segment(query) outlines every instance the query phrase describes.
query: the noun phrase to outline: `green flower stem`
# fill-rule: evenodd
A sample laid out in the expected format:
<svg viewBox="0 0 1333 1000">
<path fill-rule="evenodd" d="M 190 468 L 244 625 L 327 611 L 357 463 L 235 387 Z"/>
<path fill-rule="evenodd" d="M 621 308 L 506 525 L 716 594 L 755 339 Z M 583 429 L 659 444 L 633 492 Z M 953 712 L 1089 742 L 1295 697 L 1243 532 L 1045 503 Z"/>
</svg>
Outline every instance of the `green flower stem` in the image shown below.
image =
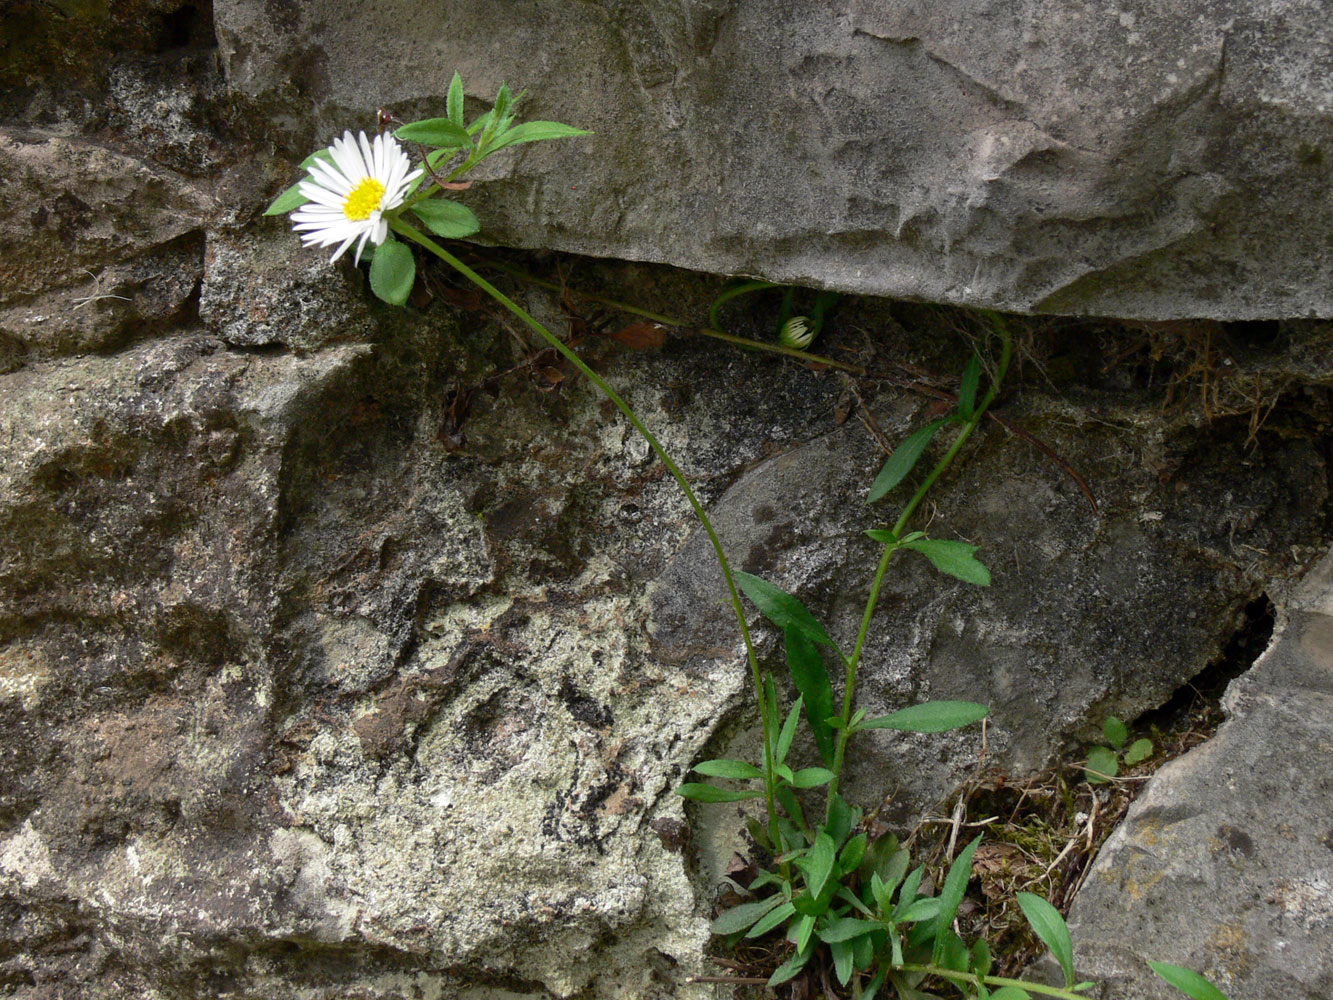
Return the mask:
<svg viewBox="0 0 1333 1000">
<path fill-rule="evenodd" d="M 840 717 L 844 723 L 838 730 L 833 767 L 834 777 L 828 786 L 826 822 L 836 794 L 843 764 L 846 745 L 851 735 L 850 722 L 854 698 L 857 670 L 884 577 L 897 545 L 886 544 L 875 574 L 852 655 L 845 660 L 846 667 L 843 709 Z M 892 530 L 895 537 L 901 537 L 909 520 L 934 484 L 952 463 L 966 441 L 978 425 L 996 396 L 1012 357 L 1012 335 L 1001 317 L 993 313 L 988 315 L 1002 338 L 1002 356 L 987 393 L 966 422 L 947 452 L 917 490 L 900 515 Z"/>
<path fill-rule="evenodd" d="M 775 796 L 776 786 L 773 757 L 775 734 L 770 731 L 768 713 L 763 711 L 764 701 L 762 677 L 744 611 L 730 566 L 714 527 L 682 472 L 654 436 L 617 392 L 571 349 L 533 317 L 465 264 L 429 238 L 398 218 L 389 218 L 389 226 L 397 233 L 421 246 L 461 273 L 507 309 L 539 335 L 594 384 L 625 416 L 649 444 L 679 485 L 709 537 L 729 590 L 731 602 L 741 630 L 761 713 L 764 735 L 764 762 L 765 792 L 772 843 L 779 844 Z"/>
<path fill-rule="evenodd" d="M 1065 988 L 1048 986 L 1027 981 L 987 975 L 979 977 L 974 973 L 959 972 L 932 965 L 905 964 L 894 967 L 897 971 L 922 973 L 963 983 L 974 983 L 980 978 L 985 985 L 998 987 L 1013 986 L 1028 992 L 1061 998 L 1065 1000 L 1088 1000 L 1086 995 Z"/>
<path fill-rule="evenodd" d="M 526 283 L 560 293 L 566 291 L 578 298 L 608 306 L 624 313 L 678 328 L 691 328 L 689 324 L 678 318 L 637 307 L 612 298 L 570 288 L 539 278 L 511 265 L 499 261 L 487 260 L 483 266 L 512 276 Z M 741 337 L 713 328 L 696 328 L 701 335 L 747 349 L 783 355 L 860 375 L 868 374 L 864 368 L 801 350 Z"/>
</svg>

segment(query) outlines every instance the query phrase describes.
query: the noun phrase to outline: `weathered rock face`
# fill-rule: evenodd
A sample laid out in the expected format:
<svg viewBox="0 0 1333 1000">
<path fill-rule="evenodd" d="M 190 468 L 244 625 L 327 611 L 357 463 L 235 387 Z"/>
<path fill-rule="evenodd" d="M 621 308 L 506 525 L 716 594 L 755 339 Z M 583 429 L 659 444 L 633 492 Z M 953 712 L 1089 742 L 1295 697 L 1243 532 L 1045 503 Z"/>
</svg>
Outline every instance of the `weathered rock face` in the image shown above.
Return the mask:
<svg viewBox="0 0 1333 1000">
<path fill-rule="evenodd" d="M 0 877 L 6 908 L 4 973 L 30 998 L 171 990 L 185 996 L 499 996 L 700 997 L 713 989 L 683 982 L 703 962 L 712 857 L 740 844 L 734 811 L 684 812 L 671 790 L 694 760 L 742 737 L 750 716 L 745 669 L 685 504 L 639 442 L 587 387 L 517 350 L 512 334 L 486 314 L 383 309 L 351 268 L 332 269 L 278 228 L 255 233 L 211 232 L 202 260 L 201 316 L 102 356 L 32 358 L 1 378 L 0 659 L 6 720 Z M 1287 439 L 1308 405 L 1295 390 L 1245 451 L 1247 420 L 1197 429 L 1127 385 L 1090 387 L 1094 367 L 1078 355 L 1047 358 L 1061 395 L 1034 379 L 1006 401 L 1005 414 L 1048 441 L 1095 484 L 1102 512 L 1095 516 L 1070 480 L 1022 441 L 989 429 L 938 501 L 939 524 L 986 543 L 996 585 L 974 593 L 905 562 L 892 576 L 865 669 L 865 702 L 872 710 L 926 697 L 973 697 L 993 703 L 992 758 L 1020 773 L 1109 710 L 1128 715 L 1163 698 L 1216 652 L 1246 599 L 1281 582 L 1326 535 L 1326 458 L 1309 440 Z M 843 380 L 694 341 L 649 355 L 596 347 L 589 354 L 684 458 L 738 563 L 791 587 L 844 638 L 853 632 L 872 556 L 858 532 L 875 521 L 861 498 L 883 454 L 859 422 L 838 423 Z M 865 740 L 856 756 L 853 796 L 902 817 L 927 806 L 976 758 L 974 739 Z M 955 366 L 956 345 L 920 342 L 874 305 L 846 314 L 847 327 L 879 328 L 872 365 Z M 708 279 L 637 269 L 624 276 L 648 307 L 707 301 Z M 871 380 L 862 413 L 893 437 L 923 417 L 916 395 Z M 1301 379 L 1317 395 L 1329 372 L 1298 367 L 1288 349 L 1235 355 L 1246 372 Z M 528 305 L 557 322 L 559 306 L 540 293 Z M 1320 331 L 1291 331 L 1307 348 Z"/>
<path fill-rule="evenodd" d="M 492 181 L 470 195 L 489 237 L 507 245 L 549 247 L 848 290 L 1025 311 L 1164 318 L 1192 315 L 1231 319 L 1333 315 L 1333 212 L 1327 209 L 1333 162 L 1328 137 L 1333 36 L 1323 3 L 1282 0 L 1190 0 L 1184 3 L 1071 4 L 1063 0 L 856 3 L 835 9 L 769 0 L 670 0 L 608 5 L 545 0 L 511 9 L 497 22 L 489 9 L 459 0 L 405 0 L 353 7 L 324 0 L 291 7 L 219 0 L 214 7 L 228 85 L 260 100 L 285 127 L 288 152 L 295 158 L 387 104 L 403 115 L 437 115 L 455 68 L 475 98 L 489 99 L 502 79 L 531 91 L 527 113 L 593 128 L 596 137 L 529 151 L 497 165 Z"/>
<path fill-rule="evenodd" d="M 591 7 L 480 45 L 482 13 L 411 6 L 341 9 L 321 27 L 317 8 L 217 6 L 230 96 L 212 62 L 205 6 L 155 4 L 25 10 L 52 65 L 18 55 L 4 64 L 0 146 L 0 558 L 0 991 L 27 1000 L 139 997 L 699 998 L 715 872 L 740 842 L 734 809 L 686 810 L 671 792 L 694 761 L 746 743 L 753 716 L 735 626 L 720 607 L 717 574 L 685 503 L 642 443 L 590 388 L 430 271 L 412 309 L 382 307 L 347 261 L 335 268 L 257 212 L 286 170 L 264 147 L 273 128 L 305 147 L 380 101 L 436 106 L 425 55 L 482 91 L 506 75 L 537 90 L 531 111 L 595 126 L 610 140 L 615 117 L 660 122 L 661 146 L 618 138 L 617 190 L 582 203 L 600 159 L 573 145 L 523 153 L 521 180 L 478 186 L 478 211 L 508 239 L 677 259 L 873 288 L 887 274 L 948 297 L 949 267 L 1017 288 L 1041 271 L 979 266 L 1012 253 L 974 224 L 1022 216 L 1012 180 L 1072 153 L 1018 154 L 993 185 L 941 179 L 962 138 L 885 154 L 884 140 L 926 114 L 870 98 L 892 58 L 954 82 L 948 104 L 982 138 L 998 127 L 938 50 L 861 11 L 839 26 L 808 10 L 799 23 L 697 4 L 657 18 Z M 1330 328 L 1300 323 L 1228 331 L 1219 326 L 1035 331 L 999 412 L 1058 452 L 1091 483 L 1101 508 L 1094 514 L 1070 478 L 1025 441 L 988 426 L 934 498 L 932 533 L 979 541 L 996 580 L 986 592 L 954 585 L 909 560 L 893 568 L 863 667 L 864 704 L 874 712 L 928 697 L 969 697 L 994 706 L 990 759 L 1020 774 L 1102 721 L 1156 704 L 1213 657 L 1256 594 L 1277 598 L 1329 539 Z M 903 382 L 958 370 L 968 346 L 925 312 L 869 301 L 845 304 L 823 350 L 852 354 L 884 377 L 848 380 L 695 339 L 636 354 L 596 338 L 598 315 L 575 320 L 582 352 L 633 400 L 693 478 L 737 563 L 797 592 L 843 642 L 854 634 L 874 555 L 860 531 L 887 517 L 862 502 L 882 447 L 927 417 L 928 405 Z M 899 821 L 928 808 L 977 757 L 975 738 L 865 739 L 852 755 L 851 796 Z M 834 81 L 792 92 L 791 157 L 728 144 L 751 91 L 720 92 L 727 73 L 767 54 L 790 79 Z M 670 313 L 703 316 L 718 282 L 682 271 L 581 261 L 579 282 Z M 579 57 L 600 116 L 504 62 L 531 31 L 529 72 L 560 74 Z M 1139 247 L 1137 226 L 1192 233 L 1190 217 L 1148 198 L 1105 245 Z M 827 194 L 877 187 L 873 166 L 918 180 L 913 203 Z M 1077 256 L 1032 219 L 1012 239 L 1066 264 Z M 519 287 L 514 294 L 559 330 L 571 325 L 558 298 Z M 401 61 L 364 39 L 382 14 L 409 43 Z M 624 40 L 623 56 L 601 67 L 595 22 Z M 1144 161 L 1132 159 L 1105 203 L 1131 198 Z M 1151 301 L 1184 301 L 1167 261 Z M 1089 163 L 1129 148 L 1127 124 L 1094 150 Z M 890 201 L 917 220 L 885 242 Z M 728 313 L 739 329 L 757 330 L 764 304 Z M 659 170 L 658 157 L 688 175 L 689 199 Z M 844 203 L 842 236 L 815 210 Z M 1092 211 L 1078 231 L 1091 241 L 1107 217 Z M 84 46 L 88 72 L 70 72 L 69 47 Z M 1068 184 L 1052 182 L 1051 197 L 1069 213 Z"/>
<path fill-rule="evenodd" d="M 1326 559 L 1286 607 L 1286 622 L 1263 658 L 1228 690 L 1224 704 L 1231 717 L 1212 740 L 1159 772 L 1104 850 L 1070 913 L 1082 972 L 1114 984 L 1113 996 L 1166 997 L 1180 995 L 1154 979 L 1145 962 L 1166 961 L 1202 971 L 1235 1000 L 1279 996 L 1296 1000 L 1319 1000 L 1333 993 L 1333 839 L 1328 803 L 1333 800 L 1333 780 L 1326 766 L 1333 743 L 1333 561 Z"/>
</svg>

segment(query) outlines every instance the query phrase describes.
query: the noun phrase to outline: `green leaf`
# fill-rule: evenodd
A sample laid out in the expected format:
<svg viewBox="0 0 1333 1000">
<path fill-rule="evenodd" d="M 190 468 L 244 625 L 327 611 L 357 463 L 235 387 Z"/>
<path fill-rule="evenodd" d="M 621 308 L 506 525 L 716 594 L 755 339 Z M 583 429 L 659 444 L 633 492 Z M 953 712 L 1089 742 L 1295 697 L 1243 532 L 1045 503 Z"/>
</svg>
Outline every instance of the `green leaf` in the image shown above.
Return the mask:
<svg viewBox="0 0 1333 1000">
<path fill-rule="evenodd" d="M 899 900 L 893 916 L 894 921 L 902 921 L 902 915 L 911 904 L 915 902 L 920 883 L 924 875 L 924 866 L 919 866 L 906 877 L 899 892 Z"/>
<path fill-rule="evenodd" d="M 940 909 L 940 899 L 932 897 L 921 897 L 902 909 L 902 914 L 894 919 L 899 923 L 916 923 L 933 920 L 938 916 Z"/>
<path fill-rule="evenodd" d="M 471 146 L 472 140 L 467 130 L 448 118 L 433 118 L 404 125 L 395 131 L 395 136 L 402 141 L 443 148 L 458 148 Z"/>
<path fill-rule="evenodd" d="M 892 887 L 887 886 L 879 874 L 877 871 L 871 875 L 871 891 L 879 913 L 887 918 L 892 912 L 891 898 L 892 892 Z"/>
<path fill-rule="evenodd" d="M 1010 985 L 1003 987 L 999 990 L 991 994 L 991 1000 L 1031 1000 L 1031 996 L 1027 991 L 1015 986 Z"/>
<path fill-rule="evenodd" d="M 737 585 L 768 620 L 784 631 L 789 627 L 796 627 L 814 642 L 836 649 L 833 641 L 812 614 L 799 601 L 776 586 L 754 575 L 739 571 L 734 574 Z"/>
<path fill-rule="evenodd" d="M 835 777 L 834 773 L 828 769 L 817 767 L 812 767 L 799 770 L 795 772 L 790 782 L 795 788 L 802 789 L 818 787 L 828 783 Z"/>
<path fill-rule="evenodd" d="M 1226 996 L 1204 977 L 1193 970 L 1167 963 L 1157 962 L 1148 962 L 1152 971 L 1169 984 L 1195 1000 L 1227 1000 Z"/>
<path fill-rule="evenodd" d="M 890 857 L 887 863 L 880 866 L 879 872 L 887 889 L 892 892 L 903 879 L 910 865 L 910 852 L 905 848 L 897 848 Z"/>
<path fill-rule="evenodd" d="M 868 841 L 866 834 L 862 833 L 850 838 L 839 853 L 838 864 L 838 870 L 842 873 L 849 873 L 857 869 L 865 855 Z"/>
<path fill-rule="evenodd" d="M 800 710 L 803 704 L 803 695 L 798 697 L 782 727 L 777 743 L 774 758 L 777 763 L 784 763 L 788 754 L 800 715 Z"/>
<path fill-rule="evenodd" d="M 851 945 L 843 940 L 830 945 L 830 950 L 833 961 L 835 973 L 840 983 L 845 986 L 850 979 L 853 968 L 853 950 Z"/>
<path fill-rule="evenodd" d="M 309 201 L 298 191 L 300 183 L 310 178 L 306 177 L 281 193 L 263 214 L 269 216 L 285 214 L 294 210 Z M 318 150 L 305 158 L 300 165 L 300 169 L 308 171 L 311 165 L 317 161 L 332 162 L 332 151 L 326 147 Z"/>
<path fill-rule="evenodd" d="M 1089 750 L 1085 770 L 1087 780 L 1092 784 L 1106 783 L 1107 779 L 1115 776 L 1118 771 L 1118 761 L 1116 753 L 1107 747 L 1095 746 Z"/>
<path fill-rule="evenodd" d="M 816 924 L 817 918 L 813 915 L 806 914 L 788 928 L 788 940 L 796 946 L 798 952 L 804 952 L 808 950 Z"/>
<path fill-rule="evenodd" d="M 807 720 L 824 764 L 832 765 L 835 749 L 835 736 L 827 720 L 834 710 L 834 696 L 832 686 L 821 654 L 807 633 L 792 623 L 784 628 L 784 633 L 787 663 L 794 685 L 801 695 Z"/>
<path fill-rule="evenodd" d="M 709 803 L 736 802 L 760 797 L 762 793 L 757 791 L 745 791 L 725 789 L 701 783 L 684 783 L 676 789 L 676 794 L 688 799 Z"/>
<path fill-rule="evenodd" d="M 472 211 L 465 206 L 458 203 L 438 198 L 429 198 L 413 205 L 412 210 L 433 233 L 446 238 L 463 238 L 479 231 L 479 223 Z"/>
<path fill-rule="evenodd" d="M 1147 738 L 1141 738 L 1134 741 L 1124 753 L 1124 763 L 1129 766 L 1135 765 L 1149 758 L 1153 753 L 1154 749 L 1152 741 Z"/>
<path fill-rule="evenodd" d="M 790 902 L 784 902 L 759 919 L 746 934 L 746 938 L 756 938 L 762 936 L 781 924 L 796 913 L 796 907 Z"/>
<path fill-rule="evenodd" d="M 992 958 L 990 948 L 985 938 L 980 938 L 973 945 L 971 959 L 971 970 L 976 972 L 980 975 L 984 976 L 989 974 L 992 966 Z"/>
<path fill-rule="evenodd" d="M 901 539 L 890 529 L 867 529 L 863 533 L 873 540 L 886 545 L 896 545 L 900 543 Z"/>
<path fill-rule="evenodd" d="M 768 987 L 775 987 L 792 979 L 803 969 L 815 952 L 816 948 L 808 947 L 804 953 L 798 952 L 777 968 L 768 981 Z"/>
<path fill-rule="evenodd" d="M 791 768 L 784 764 L 777 764 L 774 768 L 774 773 L 787 784 L 791 784 L 794 780 L 794 776 Z"/>
<path fill-rule="evenodd" d="M 743 761 L 723 759 L 702 761 L 694 767 L 694 771 L 705 776 L 739 780 L 757 779 L 762 778 L 762 771 L 754 765 Z"/>
<path fill-rule="evenodd" d="M 868 918 L 875 919 L 875 915 L 873 911 L 862 902 L 850 888 L 846 886 L 840 886 L 835 896 L 835 898 L 846 902 L 862 913 Z"/>
<path fill-rule="evenodd" d="M 739 905 L 728 910 L 718 916 L 714 921 L 711 928 L 712 933 L 716 935 L 725 935 L 748 929 L 760 918 L 783 902 L 783 896 L 775 894 L 763 900 Z"/>
<path fill-rule="evenodd" d="M 824 829 L 833 840 L 835 847 L 841 846 L 855 826 L 860 822 L 862 811 L 851 806 L 839 795 L 835 795 L 828 808 L 827 819 Z"/>
<path fill-rule="evenodd" d="M 843 917 L 831 920 L 820 929 L 818 935 L 821 940 L 827 943 L 843 942 L 874 931 L 884 929 L 881 922 L 850 917 Z"/>
<path fill-rule="evenodd" d="M 455 70 L 448 90 L 446 107 L 449 120 L 460 128 L 464 128 L 464 90 L 460 74 Z"/>
<path fill-rule="evenodd" d="M 405 305 L 415 280 L 415 262 L 411 250 L 404 244 L 394 241 L 387 241 L 377 248 L 370 269 L 370 282 L 372 290 L 380 299 L 390 304 L 400 306 Z"/>
<path fill-rule="evenodd" d="M 950 418 L 941 418 L 927 424 L 902 441 L 888 459 L 871 486 L 867 499 L 868 504 L 876 502 L 898 485 L 911 471 L 937 432 L 948 422 Z"/>
<path fill-rule="evenodd" d="M 1111 716 L 1105 720 L 1103 730 L 1106 741 L 1113 748 L 1118 750 L 1124 745 L 1128 738 L 1128 730 L 1124 722 L 1117 717 Z"/>
<path fill-rule="evenodd" d="M 981 358 L 974 352 L 967 363 L 961 380 L 959 394 L 959 412 L 966 419 L 971 419 L 975 409 L 975 401 L 981 369 Z"/>
<path fill-rule="evenodd" d="M 934 733 L 960 728 L 978 721 L 989 713 L 989 708 L 980 704 L 962 701 L 938 701 L 918 704 L 886 715 L 864 721 L 859 725 L 858 729 L 890 729 L 909 732 Z"/>
<path fill-rule="evenodd" d="M 940 917 L 940 928 L 936 936 L 938 956 L 935 960 L 935 964 L 953 971 L 967 973 L 969 969 L 971 955 L 966 946 L 957 933 L 949 926 L 945 926 Z"/>
<path fill-rule="evenodd" d="M 509 129 L 495 139 L 489 148 L 493 151 L 529 142 L 580 136 L 593 134 L 589 131 L 551 121 L 531 121 L 520 124 Z"/>
<path fill-rule="evenodd" d="M 1064 919 L 1052 904 L 1038 895 L 1020 892 L 1017 896 L 1018 903 L 1034 932 L 1045 943 L 1064 971 L 1067 988 L 1075 983 L 1072 939 Z"/>
<path fill-rule="evenodd" d="M 307 203 L 308 199 L 300 193 L 299 187 L 304 180 L 283 191 L 270 205 L 263 214 L 269 216 L 284 215 Z"/>
<path fill-rule="evenodd" d="M 964 896 L 971 875 L 972 859 L 984 835 L 979 834 L 963 850 L 951 865 L 939 896 L 941 909 L 939 914 L 934 949 L 934 963 L 939 964 L 944 957 L 948 934 L 952 934 L 951 925 Z"/>
<path fill-rule="evenodd" d="M 808 865 L 805 869 L 807 886 L 812 895 L 819 896 L 834 868 L 837 848 L 833 838 L 826 832 L 820 831 L 806 858 Z"/>
<path fill-rule="evenodd" d="M 802 828 L 806 826 L 804 815 L 799 803 L 790 787 L 784 785 L 778 787 L 776 791 L 778 801 L 789 818 Z M 801 844 L 805 843 L 804 834 L 802 834 Z"/>
<path fill-rule="evenodd" d="M 855 967 L 861 971 L 868 971 L 874 963 L 875 950 L 873 936 L 867 935 L 855 939 L 850 943 L 853 949 Z"/>
<path fill-rule="evenodd" d="M 978 547 L 957 541 L 921 539 L 914 541 L 900 543 L 900 547 L 916 551 L 924 555 L 940 571 L 965 582 L 981 586 L 990 586 L 991 576 L 988 568 L 973 556 Z"/>
</svg>

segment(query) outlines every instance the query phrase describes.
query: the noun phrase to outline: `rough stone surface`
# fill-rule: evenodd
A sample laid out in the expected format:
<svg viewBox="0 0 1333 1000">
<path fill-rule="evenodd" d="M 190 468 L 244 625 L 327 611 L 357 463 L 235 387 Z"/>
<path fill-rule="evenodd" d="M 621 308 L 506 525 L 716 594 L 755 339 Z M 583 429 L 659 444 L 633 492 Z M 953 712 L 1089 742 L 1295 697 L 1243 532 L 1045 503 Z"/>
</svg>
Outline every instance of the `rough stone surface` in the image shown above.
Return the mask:
<svg viewBox="0 0 1333 1000">
<path fill-rule="evenodd" d="M 989 291 L 1041 281 L 1041 268 L 986 267 L 1021 245 L 1075 269 L 1196 224 L 1175 199 L 1213 190 L 1194 160 L 1153 160 L 1167 195 L 1145 199 L 1137 139 L 1181 118 L 1115 125 L 1101 146 L 1069 136 L 1121 165 L 1072 228 L 1066 147 L 1004 159 L 1011 131 L 952 68 L 964 63 L 924 14 L 922 40 L 894 42 L 884 14 L 761 16 L 755 6 L 519 8 L 492 42 L 493 17 L 451 6 L 359 5 L 310 21 L 322 8 L 217 4 L 224 88 L 207 4 L 19 5 L 0 27 L 0 41 L 30 35 L 0 58 L 0 379 L 0 994 L 23 1000 L 437 998 L 448 1000 L 702 1000 L 725 992 L 699 983 L 717 875 L 742 842 L 734 808 L 688 809 L 671 792 L 698 758 L 746 747 L 753 724 L 746 670 L 703 542 L 677 489 L 611 407 L 515 326 L 425 267 L 409 310 L 382 307 L 347 260 L 335 268 L 258 210 L 309 148 L 385 102 L 430 112 L 455 57 L 476 97 L 508 78 L 535 89 L 531 112 L 593 125 L 610 145 L 520 150 L 466 196 L 505 239 L 676 259 L 858 286 L 855 269 L 960 299 L 957 267 Z M 996 581 L 986 592 L 953 585 L 908 559 L 893 567 L 862 674 L 865 705 L 875 712 L 926 697 L 975 697 L 994 705 L 990 759 L 1019 775 L 1117 715 L 1158 704 L 1222 648 L 1248 601 L 1284 591 L 1330 539 L 1329 324 L 1024 326 L 1024 356 L 998 411 L 1060 453 L 1093 484 L 1096 515 L 1067 475 L 1024 440 L 987 426 L 922 516 L 936 535 L 979 541 Z M 616 320 L 518 285 L 512 291 L 622 389 L 686 467 L 738 563 L 792 589 L 845 641 L 853 634 L 874 555 L 860 530 L 893 516 L 862 503 L 883 448 L 932 413 L 911 383 L 951 387 L 976 321 L 883 302 L 843 302 L 821 348 L 881 374 L 856 381 L 693 338 L 636 354 L 600 337 Z M 977 757 L 975 736 L 893 739 L 876 734 L 854 752 L 850 794 L 897 822 L 928 808 Z M 705 316 L 718 280 L 665 268 L 571 260 L 558 269 L 578 285 L 687 317 Z M 972 131 L 891 145 L 936 106 L 925 99 L 884 101 L 875 88 L 924 78 Z M 1092 248 L 1081 257 L 1023 212 L 1024 183 L 1046 163 L 1056 219 Z M 1202 197 L 1218 248 L 1250 230 L 1234 203 Z M 737 332 L 767 333 L 776 305 L 759 297 L 728 308 Z M 760 119 L 790 150 L 738 144 L 733 123 Z M 1158 300 L 1182 303 L 1177 273 L 1148 254 Z M 1289 224 L 1257 233 L 1252 257 L 1278 262 Z M 1286 142 L 1309 124 L 1300 102 L 1272 147 L 1277 185 Z M 788 82 L 723 86 L 766 58 Z M 1111 78 L 1061 85 L 1097 101 Z M 1242 299 L 1256 285 L 1241 269 L 1226 274 Z M 755 626 L 766 662 L 776 663 L 773 634 Z M 1009 164 L 984 184 L 967 171 Z M 1273 39 L 1306 15 L 1293 7 Z"/>
<path fill-rule="evenodd" d="M 386 103 L 403 116 L 438 116 L 455 68 L 482 108 L 502 79 L 531 92 L 526 113 L 593 128 L 595 137 L 545 146 L 495 162 L 490 182 L 469 194 L 489 238 L 505 244 L 555 248 L 879 294 L 1026 311 L 1163 318 L 1192 315 L 1231 319 L 1333 315 L 1333 214 L 1327 207 L 1333 172 L 1328 126 L 1333 109 L 1333 32 L 1324 6 L 1314 0 L 1189 0 L 1183 3 L 1070 4 L 1064 0 L 855 3 L 832 8 L 767 0 L 657 0 L 635 5 L 542 0 L 511 9 L 503 20 L 464 0 L 396 0 L 353 7 L 325 0 L 288 7 L 243 0 L 216 0 L 217 33 L 229 86 L 262 102 L 284 125 L 289 155 L 298 160 L 347 126 L 368 126 Z"/>
<path fill-rule="evenodd" d="M 1223 705 L 1230 717 L 1211 741 L 1161 769 L 1105 847 L 1070 914 L 1081 974 L 1110 983 L 1106 998 L 1166 998 L 1180 995 L 1153 977 L 1145 961 L 1165 961 L 1202 971 L 1233 1000 L 1321 1000 L 1333 994 L 1333 788 L 1327 763 L 1333 753 L 1333 558 L 1327 558 L 1283 609 L 1285 621 L 1265 655 L 1227 690 Z"/>
<path fill-rule="evenodd" d="M 214 212 L 210 192 L 180 175 L 100 143 L 48 133 L 0 130 L 0 201 L 13 208 L 0 217 L 0 371 L 12 370 L 25 359 L 113 348 L 179 318 L 198 285 L 205 222 Z"/>
<path fill-rule="evenodd" d="M 742 842 L 732 809 L 685 810 L 670 792 L 693 761 L 739 742 L 750 724 L 745 670 L 685 504 L 642 445 L 588 387 L 546 362 L 532 366 L 503 321 L 442 306 L 399 313 L 374 304 L 355 271 L 329 269 L 317 252 L 281 254 L 272 233 L 212 232 L 200 311 L 206 320 L 104 355 L 34 360 L 1 377 L 0 612 L 0 692 L 7 752 L 0 770 L 3 972 L 25 1000 L 81 995 L 465 997 L 705 997 L 714 989 L 683 980 L 701 970 L 715 871 Z M 973 593 L 906 561 L 892 575 L 863 676 L 872 711 L 924 697 L 976 696 L 994 703 L 993 758 L 1021 774 L 1110 710 L 1127 716 L 1164 698 L 1221 647 L 1243 602 L 1288 576 L 1327 534 L 1325 453 L 1292 431 L 1325 390 L 1305 377 L 1245 452 L 1246 418 L 1204 425 L 1128 384 L 1093 386 L 1078 366 L 1062 383 L 1021 380 L 1004 413 L 1044 438 L 1095 483 L 1102 512 L 1095 517 L 1071 481 L 1024 442 L 988 428 L 936 503 L 941 526 L 986 542 L 996 585 Z M 643 354 L 592 341 L 585 350 L 684 459 L 737 562 L 793 589 L 844 639 L 853 631 L 870 564 L 863 490 L 883 455 L 860 421 L 838 419 L 852 396 L 844 379 L 694 341 Z M 852 795 L 903 819 L 930 805 L 975 758 L 976 739 L 867 740 L 856 757 Z M 878 328 L 871 365 L 954 369 L 960 344 L 920 341 L 879 305 L 848 311 L 845 329 Z M 707 302 L 707 279 L 646 269 L 601 268 L 602 280 L 631 282 L 649 307 Z M 925 418 L 917 395 L 872 380 L 861 413 L 890 437 Z M 1237 355 L 1251 371 L 1303 372 L 1300 350 L 1318 330 Z M 558 301 L 534 292 L 524 300 L 539 315 L 562 322 Z"/>
</svg>

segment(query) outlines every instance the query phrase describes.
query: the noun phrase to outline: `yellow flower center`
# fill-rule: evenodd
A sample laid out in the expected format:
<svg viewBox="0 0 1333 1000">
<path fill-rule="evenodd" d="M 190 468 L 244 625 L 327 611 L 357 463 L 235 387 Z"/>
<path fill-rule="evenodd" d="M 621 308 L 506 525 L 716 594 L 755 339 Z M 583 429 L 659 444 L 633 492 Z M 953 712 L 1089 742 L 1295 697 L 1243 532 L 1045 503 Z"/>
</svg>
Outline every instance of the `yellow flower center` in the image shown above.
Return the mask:
<svg viewBox="0 0 1333 1000">
<path fill-rule="evenodd" d="M 348 196 L 344 206 L 344 213 L 350 221 L 365 221 L 380 207 L 386 189 L 383 183 L 373 177 L 367 177 L 358 184 Z"/>
</svg>

